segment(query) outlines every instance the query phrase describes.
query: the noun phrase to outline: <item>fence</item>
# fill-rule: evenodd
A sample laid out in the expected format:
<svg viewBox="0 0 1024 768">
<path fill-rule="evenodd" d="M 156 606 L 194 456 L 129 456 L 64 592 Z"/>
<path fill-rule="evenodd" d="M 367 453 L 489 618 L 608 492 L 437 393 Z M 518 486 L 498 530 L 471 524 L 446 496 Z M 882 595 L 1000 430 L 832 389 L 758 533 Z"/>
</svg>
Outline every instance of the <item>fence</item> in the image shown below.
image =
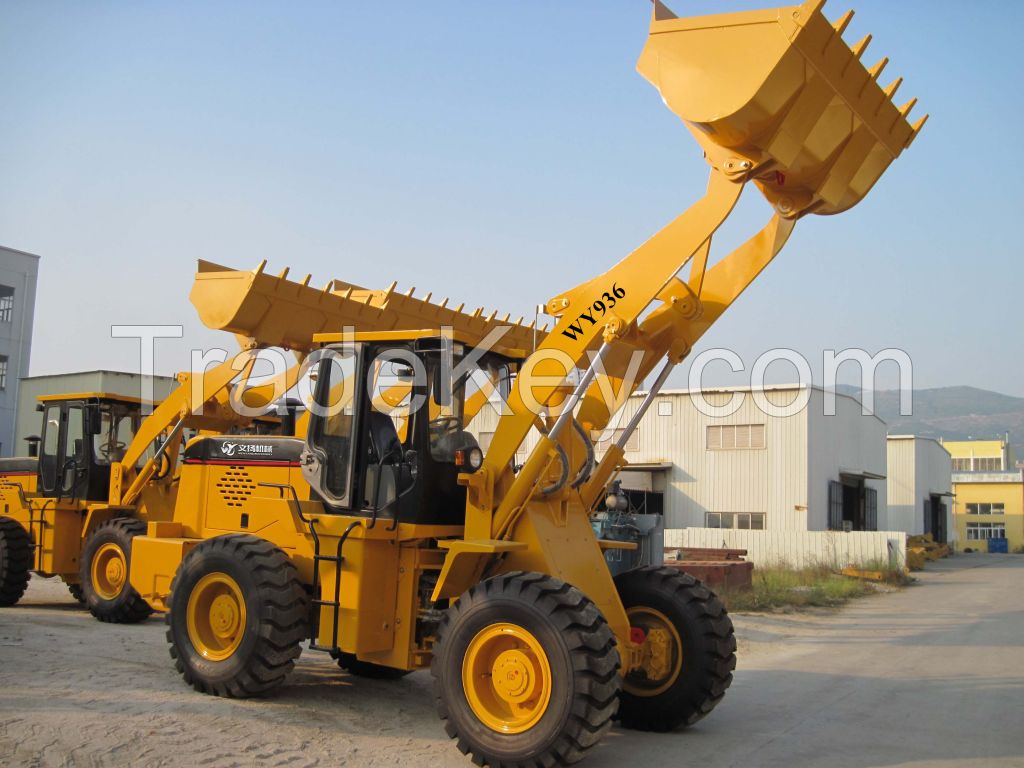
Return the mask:
<svg viewBox="0 0 1024 768">
<path fill-rule="evenodd" d="M 735 548 L 748 550 L 747 560 L 760 567 L 781 565 L 795 567 L 826 566 L 840 568 L 850 565 L 860 566 L 887 562 L 891 568 L 904 568 L 906 563 L 906 533 L 886 531 L 850 532 L 822 531 L 776 531 L 697 528 L 665 529 L 665 547 Z"/>
</svg>

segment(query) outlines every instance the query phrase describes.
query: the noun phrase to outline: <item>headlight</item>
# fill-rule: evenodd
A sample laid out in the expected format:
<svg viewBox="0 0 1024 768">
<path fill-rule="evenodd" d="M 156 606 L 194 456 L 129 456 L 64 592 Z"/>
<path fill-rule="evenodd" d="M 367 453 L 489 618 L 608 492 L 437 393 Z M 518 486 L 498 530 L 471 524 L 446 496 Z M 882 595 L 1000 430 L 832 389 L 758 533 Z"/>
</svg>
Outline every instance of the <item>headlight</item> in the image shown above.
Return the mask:
<svg viewBox="0 0 1024 768">
<path fill-rule="evenodd" d="M 480 448 L 474 447 L 469 450 L 467 455 L 468 465 L 473 471 L 477 470 L 482 466 L 483 460 L 483 453 Z"/>
</svg>

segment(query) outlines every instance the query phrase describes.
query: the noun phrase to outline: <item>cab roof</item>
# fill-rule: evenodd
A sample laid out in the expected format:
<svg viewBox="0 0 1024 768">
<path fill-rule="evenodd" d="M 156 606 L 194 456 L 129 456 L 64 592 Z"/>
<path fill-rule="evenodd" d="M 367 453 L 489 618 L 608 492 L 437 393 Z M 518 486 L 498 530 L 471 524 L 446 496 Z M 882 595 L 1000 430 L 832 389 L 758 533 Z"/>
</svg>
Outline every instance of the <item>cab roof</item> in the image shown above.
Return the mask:
<svg viewBox="0 0 1024 768">
<path fill-rule="evenodd" d="M 41 395 L 36 398 L 41 402 L 54 402 L 88 400 L 95 400 L 133 404 L 139 404 L 146 403 L 156 405 L 154 401 L 116 393 L 100 392 L 85 392 L 81 393 L 65 393 L 49 395 Z"/>
<path fill-rule="evenodd" d="M 350 333 L 332 332 L 318 333 L 313 336 L 314 343 L 321 345 L 340 343 L 345 341 L 360 342 L 390 342 L 415 341 L 425 339 L 439 339 L 443 337 L 436 329 L 421 329 L 415 330 L 375 331 Z M 526 350 L 500 345 L 494 345 L 489 350 L 505 357 L 521 360 L 526 358 L 529 354 Z M 476 346 L 481 340 L 473 335 L 457 330 L 443 336 L 449 337 L 454 341 L 469 346 Z"/>
</svg>

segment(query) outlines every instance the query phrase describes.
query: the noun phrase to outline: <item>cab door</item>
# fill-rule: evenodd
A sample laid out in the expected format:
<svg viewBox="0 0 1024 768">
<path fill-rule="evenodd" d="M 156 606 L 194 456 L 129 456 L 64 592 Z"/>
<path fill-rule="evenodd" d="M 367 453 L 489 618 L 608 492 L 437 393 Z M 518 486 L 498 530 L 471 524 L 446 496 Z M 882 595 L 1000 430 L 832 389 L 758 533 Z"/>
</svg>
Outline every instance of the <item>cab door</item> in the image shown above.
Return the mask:
<svg viewBox="0 0 1024 768">
<path fill-rule="evenodd" d="M 85 404 L 81 402 L 48 404 L 45 408 L 41 451 L 39 459 L 39 487 L 42 496 L 54 498 L 81 498 L 86 494 L 89 472 L 89 453 L 87 444 Z"/>
</svg>

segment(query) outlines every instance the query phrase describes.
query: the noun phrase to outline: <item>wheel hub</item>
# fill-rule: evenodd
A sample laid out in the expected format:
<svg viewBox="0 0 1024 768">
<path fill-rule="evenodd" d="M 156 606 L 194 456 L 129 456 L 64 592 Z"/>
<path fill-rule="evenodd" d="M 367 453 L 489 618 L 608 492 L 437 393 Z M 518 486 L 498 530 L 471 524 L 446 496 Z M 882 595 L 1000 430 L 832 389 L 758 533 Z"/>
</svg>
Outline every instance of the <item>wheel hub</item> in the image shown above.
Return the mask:
<svg viewBox="0 0 1024 768">
<path fill-rule="evenodd" d="M 245 635 L 246 621 L 246 609 L 244 597 L 238 583 L 226 573 L 212 572 L 202 577 L 191 590 L 186 610 L 187 628 L 190 641 L 198 654 L 212 661 L 223 661 L 231 657 L 238 649 Z"/>
<path fill-rule="evenodd" d="M 502 622 L 485 627 L 468 643 L 463 662 L 462 679 L 467 702 L 478 720 L 493 731 L 510 734 L 524 732 L 538 723 L 547 711 L 552 689 L 552 676 L 549 662 L 543 647 L 534 635 L 521 626 Z"/>
<path fill-rule="evenodd" d="M 675 626 L 665 614 L 653 608 L 642 606 L 635 606 L 626 610 L 631 624 L 630 635 L 642 640 L 637 666 L 629 670 L 623 680 L 623 690 L 636 696 L 655 696 L 669 689 L 680 676 L 683 666 L 683 653 L 682 640 Z"/>
<path fill-rule="evenodd" d="M 121 593 L 127 580 L 128 571 L 126 554 L 118 544 L 111 542 L 107 542 L 99 547 L 93 556 L 90 571 L 92 587 L 98 597 L 104 600 L 113 600 Z"/>
<path fill-rule="evenodd" d="M 520 703 L 532 698 L 536 690 L 538 677 L 534 662 L 521 650 L 516 649 L 503 652 L 496 659 L 492 669 L 492 684 L 499 695 L 506 701 L 513 703 Z"/>
<path fill-rule="evenodd" d="M 107 580 L 113 585 L 119 586 L 123 584 L 124 580 L 124 571 L 122 563 L 119 559 L 111 559 L 108 563 L 105 571 Z"/>
<path fill-rule="evenodd" d="M 210 611 L 210 621 L 212 629 L 217 636 L 224 639 L 230 638 L 237 632 L 239 621 L 237 606 L 233 598 L 226 595 L 220 595 L 213 600 Z"/>
</svg>

